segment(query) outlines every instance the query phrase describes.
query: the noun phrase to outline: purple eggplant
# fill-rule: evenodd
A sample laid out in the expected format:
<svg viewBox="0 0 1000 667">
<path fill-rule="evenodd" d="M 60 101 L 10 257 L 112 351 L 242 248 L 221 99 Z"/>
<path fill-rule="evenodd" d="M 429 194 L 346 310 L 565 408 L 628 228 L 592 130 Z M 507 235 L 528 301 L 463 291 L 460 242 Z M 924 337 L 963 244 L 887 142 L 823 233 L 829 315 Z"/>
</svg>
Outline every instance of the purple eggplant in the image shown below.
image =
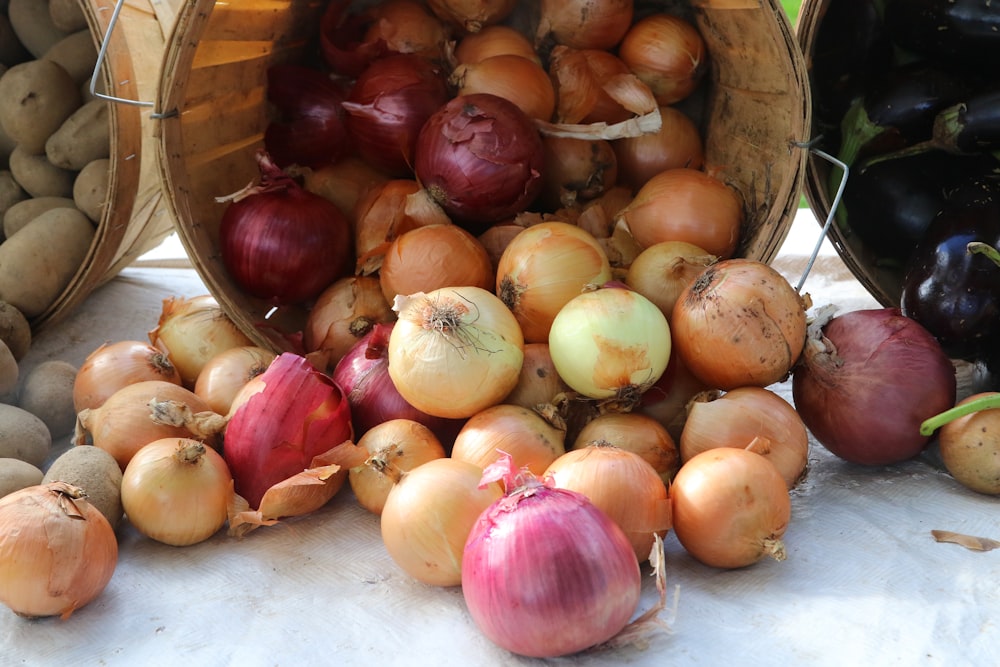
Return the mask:
<svg viewBox="0 0 1000 667">
<path fill-rule="evenodd" d="M 935 61 L 955 64 L 974 72 L 988 74 L 1000 64 L 1000 7 L 992 0 L 885 0 L 883 17 L 885 29 L 892 41 L 903 49 Z"/>
</svg>

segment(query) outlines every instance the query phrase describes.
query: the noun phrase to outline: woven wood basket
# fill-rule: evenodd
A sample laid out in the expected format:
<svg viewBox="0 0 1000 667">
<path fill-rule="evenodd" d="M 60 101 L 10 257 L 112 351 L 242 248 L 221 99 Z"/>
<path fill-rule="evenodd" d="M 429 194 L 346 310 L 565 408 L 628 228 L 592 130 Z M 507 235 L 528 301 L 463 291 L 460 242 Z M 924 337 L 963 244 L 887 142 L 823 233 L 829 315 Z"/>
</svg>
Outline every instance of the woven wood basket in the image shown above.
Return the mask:
<svg viewBox="0 0 1000 667">
<path fill-rule="evenodd" d="M 159 160 L 165 193 L 181 240 L 196 270 L 230 317 L 257 343 L 275 350 L 291 349 L 287 338 L 301 330 L 307 311 L 293 308 L 272 309 L 271 305 L 243 293 L 228 276 L 219 255 L 218 228 L 225 207 L 214 199 L 242 188 L 258 176 L 254 153 L 262 145 L 266 123 L 265 72 L 272 63 L 298 61 L 307 53 L 326 2 L 286 0 L 191 0 L 181 8 L 166 50 L 157 106 L 165 116 L 160 123 Z M 786 15 L 775 0 L 672 0 L 656 2 L 637 0 L 637 14 L 654 10 L 686 11 L 698 25 L 710 52 L 711 68 L 702 104 L 706 159 L 722 179 L 740 189 L 748 205 L 747 218 L 738 255 L 770 262 L 784 240 L 800 199 L 806 153 L 800 146 L 809 138 L 811 109 L 805 66 Z"/>
</svg>

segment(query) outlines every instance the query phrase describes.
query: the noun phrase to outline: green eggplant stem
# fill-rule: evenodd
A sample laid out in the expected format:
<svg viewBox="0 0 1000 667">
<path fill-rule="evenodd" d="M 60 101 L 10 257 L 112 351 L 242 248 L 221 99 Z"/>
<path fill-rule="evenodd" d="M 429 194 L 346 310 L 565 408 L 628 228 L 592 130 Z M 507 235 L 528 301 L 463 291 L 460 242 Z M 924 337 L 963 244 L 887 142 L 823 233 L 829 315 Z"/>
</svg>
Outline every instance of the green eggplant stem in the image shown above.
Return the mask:
<svg viewBox="0 0 1000 667">
<path fill-rule="evenodd" d="M 982 254 L 992 261 L 1000 268 L 1000 251 L 988 244 L 983 242 L 970 242 L 967 247 L 968 252 Z"/>
<path fill-rule="evenodd" d="M 959 405 L 926 420 L 921 424 L 920 433 L 925 436 L 930 436 L 939 428 L 961 417 L 977 412 L 990 409 L 1000 408 L 1000 392 L 991 392 L 987 394 L 969 402 Z"/>
</svg>

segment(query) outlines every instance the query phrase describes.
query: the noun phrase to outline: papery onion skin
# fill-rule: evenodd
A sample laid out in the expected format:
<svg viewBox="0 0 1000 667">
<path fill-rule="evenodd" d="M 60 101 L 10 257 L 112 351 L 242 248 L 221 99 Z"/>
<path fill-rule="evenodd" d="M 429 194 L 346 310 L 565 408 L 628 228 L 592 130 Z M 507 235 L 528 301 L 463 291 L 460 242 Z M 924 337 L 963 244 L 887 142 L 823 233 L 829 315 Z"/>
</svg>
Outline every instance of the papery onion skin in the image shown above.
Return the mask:
<svg viewBox="0 0 1000 667">
<path fill-rule="evenodd" d="M 761 455 L 742 449 L 723 447 L 704 451 L 683 464 L 674 479 L 670 494 L 673 512 L 673 530 L 685 550 L 700 562 L 713 567 L 728 569 L 747 567 L 767 556 L 783 561 L 786 557 L 783 538 L 791 516 L 791 501 L 785 482 L 774 466 Z"/>
<path fill-rule="evenodd" d="M 634 11 L 634 0 L 540 0 L 541 16 L 538 26 L 536 41 L 543 43 L 547 40 L 551 40 L 558 44 L 580 49 L 599 49 L 610 50 L 620 42 L 632 23 Z"/>
<path fill-rule="evenodd" d="M 531 657 L 554 657 L 575 653 L 607 641 L 623 629 L 638 605 L 641 591 L 641 573 L 633 550 L 623 531 L 583 495 L 569 490 L 553 488 L 535 479 L 521 484 L 508 483 L 505 495 L 481 514 L 469 533 L 462 561 L 462 592 L 470 614 L 481 632 L 497 645 L 511 652 Z"/>
<path fill-rule="evenodd" d="M 664 241 L 643 249 L 629 266 L 626 272 L 625 283 L 648 298 L 659 307 L 666 317 L 670 318 L 675 304 L 685 287 L 695 280 L 706 268 L 719 259 L 696 245 L 681 241 Z"/>
<path fill-rule="evenodd" d="M 443 23 L 427 9 L 424 3 L 413 0 L 384 0 L 368 8 L 363 15 L 372 22 L 365 34 L 365 42 L 372 43 L 382 40 L 388 52 L 405 54 L 410 53 L 418 55 L 433 61 L 440 61 L 444 59 L 445 45 L 449 36 L 449 32 Z"/>
<path fill-rule="evenodd" d="M 481 93 L 453 98 L 432 115 L 420 131 L 415 152 L 414 169 L 417 179 L 455 222 L 478 234 L 493 224 L 527 209 L 541 191 L 544 166 L 544 152 L 540 134 L 530 118 L 513 103 L 494 95 Z"/>
<path fill-rule="evenodd" d="M 517 0 L 428 0 L 427 4 L 432 11 L 443 20 L 448 21 L 467 33 L 475 33 L 487 26 L 499 23 L 508 17 L 517 5 Z"/>
<path fill-rule="evenodd" d="M 465 35 L 460 38 L 455 46 L 454 55 L 457 64 L 467 64 L 477 62 L 494 55 L 507 54 L 518 55 L 535 61 L 540 64 L 541 60 L 527 36 L 512 27 L 500 24 L 494 24 L 483 28 L 477 32 Z"/>
<path fill-rule="evenodd" d="M 449 82 L 456 87 L 458 95 L 486 93 L 504 98 L 514 103 L 529 117 L 545 121 L 551 120 L 556 106 L 556 93 L 548 73 L 534 60 L 511 54 L 499 54 L 474 63 L 460 64 L 453 70 Z"/>
<path fill-rule="evenodd" d="M 518 384 L 504 399 L 504 403 L 517 405 L 533 409 L 540 405 L 551 404 L 558 395 L 569 391 L 569 387 L 560 378 L 552 361 L 547 342 L 541 343 L 528 343 L 524 347 L 524 358 Z"/>
<path fill-rule="evenodd" d="M 301 175 L 304 188 L 321 196 L 335 204 L 342 213 L 350 218 L 354 215 L 355 208 L 359 200 L 371 189 L 388 180 L 387 176 L 357 156 L 350 155 L 333 164 L 316 169 L 303 169 Z"/>
<path fill-rule="evenodd" d="M 59 481 L 25 488 L 0 498 L 0 601 L 20 616 L 31 618 L 57 616 L 65 619 L 101 594 L 113 576 L 118 560 L 117 538 L 109 522 L 99 510 L 88 502 L 82 489 Z"/>
<path fill-rule="evenodd" d="M 892 465 L 914 457 L 925 449 L 931 438 L 920 433 L 920 426 L 923 421 L 953 406 L 956 399 L 957 381 L 953 364 L 934 337 L 916 321 L 902 315 L 898 308 L 879 308 L 853 311 L 832 318 L 821 330 L 822 338 L 809 337 L 803 356 L 792 377 L 793 398 L 796 408 L 809 430 L 825 448 L 846 461 L 864 465 Z"/>
<path fill-rule="evenodd" d="M 540 414 L 532 409 L 510 404 L 499 404 L 485 409 L 469 418 L 456 437 L 451 456 L 456 459 L 468 461 L 484 469 L 497 460 L 502 452 L 510 455 L 513 463 L 519 469 L 523 468 L 540 477 L 554 460 L 565 453 L 565 430 L 549 422 Z"/>
<path fill-rule="evenodd" d="M 98 407 L 117 390 L 134 382 L 146 380 L 161 380 L 180 385 L 182 381 L 179 373 L 165 353 L 147 342 L 135 340 L 122 340 L 101 345 L 89 354 L 76 373 L 73 389 L 73 401 L 76 412 Z"/>
<path fill-rule="evenodd" d="M 710 266 L 680 293 L 670 320 L 674 344 L 686 367 L 699 379 L 711 388 L 726 390 L 748 385 L 765 387 L 788 377 L 801 355 L 806 337 L 806 304 L 783 276 L 767 264 L 754 260 L 738 258 L 721 261 Z"/>
<path fill-rule="evenodd" d="M 389 374 L 400 395 L 416 408 L 431 415 L 454 419 L 468 418 L 485 408 L 500 402 L 517 385 L 523 360 L 523 335 L 517 321 L 501 300 L 491 292 L 477 287 L 462 286 L 439 289 L 432 292 L 397 297 L 394 305 L 398 318 L 391 333 L 388 346 Z"/>
<path fill-rule="evenodd" d="M 621 78 L 633 76 L 625 63 L 613 53 L 598 49 L 579 49 L 558 45 L 551 50 L 549 61 L 549 71 L 557 91 L 557 121 L 561 123 L 617 123 L 633 117 L 636 112 L 626 108 L 608 92 L 607 85 Z"/>
<path fill-rule="evenodd" d="M 239 346 L 222 351 L 207 361 L 199 374 L 193 390 L 195 394 L 202 398 L 213 412 L 224 415 L 229 413 L 233 399 L 247 382 L 263 372 L 275 357 L 275 352 L 258 346 Z"/>
<path fill-rule="evenodd" d="M 389 301 L 385 299 L 378 278 L 354 275 L 339 279 L 321 293 L 307 315 L 303 336 L 303 348 L 316 367 L 332 369 L 344 355 L 378 323 L 395 321 L 395 317 Z M 315 363 L 321 359 L 322 363 Z"/>
<path fill-rule="evenodd" d="M 593 445 L 608 445 L 637 454 L 653 467 L 659 475 L 664 484 L 669 484 L 680 466 L 680 457 L 677 445 L 667 428 L 653 417 L 637 412 L 606 412 L 587 422 L 580 430 L 571 449 L 578 449 Z"/>
<path fill-rule="evenodd" d="M 631 26 L 622 39 L 619 50 L 619 56 L 642 81 L 649 85 L 660 105 L 674 104 L 688 97 L 696 88 L 707 70 L 707 53 L 705 43 L 697 29 L 692 23 L 676 15 L 661 13 L 644 17 Z"/>
</svg>

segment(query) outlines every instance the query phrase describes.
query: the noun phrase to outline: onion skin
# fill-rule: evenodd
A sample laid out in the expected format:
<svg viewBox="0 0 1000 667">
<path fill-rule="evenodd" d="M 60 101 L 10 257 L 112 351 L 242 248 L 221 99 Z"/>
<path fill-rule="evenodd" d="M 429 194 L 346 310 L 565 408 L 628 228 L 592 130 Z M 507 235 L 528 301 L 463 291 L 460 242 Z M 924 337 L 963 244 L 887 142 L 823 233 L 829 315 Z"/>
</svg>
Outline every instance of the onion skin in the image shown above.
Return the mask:
<svg viewBox="0 0 1000 667">
<path fill-rule="evenodd" d="M 634 8 L 633 0 L 541 0 L 541 15 L 537 32 L 537 41 L 543 43 L 547 40 L 577 49 L 595 49 L 610 50 L 622 40 L 632 23 Z"/>
<path fill-rule="evenodd" d="M 85 409 L 97 408 L 118 389 L 134 382 L 148 380 L 161 380 L 180 385 L 182 381 L 180 374 L 170 361 L 168 355 L 145 341 L 124 340 L 103 344 L 89 354 L 78 370 L 73 384 L 73 398 L 74 408 L 77 413 Z"/>
<path fill-rule="evenodd" d="M 957 382 L 954 366 L 937 341 L 921 324 L 902 315 L 898 307 L 852 311 L 835 317 L 821 328 L 822 337 L 812 336 L 807 343 L 803 358 L 792 376 L 793 398 L 796 408 L 809 430 L 824 447 L 844 460 L 861 465 L 893 465 L 921 454 L 931 439 L 919 431 L 923 421 L 953 406 L 956 400 Z"/>
<path fill-rule="evenodd" d="M 707 54 L 705 44 L 698 30 L 693 24 L 678 16 L 661 13 L 647 16 L 632 25 L 622 39 L 619 50 L 619 56 L 653 92 L 659 105 L 668 105 L 677 103 L 689 96 L 696 88 L 707 70 Z"/>
<path fill-rule="evenodd" d="M 469 418 L 456 437 L 451 456 L 456 459 L 468 461 L 483 469 L 496 461 L 502 452 L 509 454 L 518 469 L 526 468 L 535 475 L 541 476 L 556 459 L 565 453 L 565 431 L 548 422 L 542 415 L 532 409 L 510 404 L 500 404 L 485 409 Z"/>
</svg>

